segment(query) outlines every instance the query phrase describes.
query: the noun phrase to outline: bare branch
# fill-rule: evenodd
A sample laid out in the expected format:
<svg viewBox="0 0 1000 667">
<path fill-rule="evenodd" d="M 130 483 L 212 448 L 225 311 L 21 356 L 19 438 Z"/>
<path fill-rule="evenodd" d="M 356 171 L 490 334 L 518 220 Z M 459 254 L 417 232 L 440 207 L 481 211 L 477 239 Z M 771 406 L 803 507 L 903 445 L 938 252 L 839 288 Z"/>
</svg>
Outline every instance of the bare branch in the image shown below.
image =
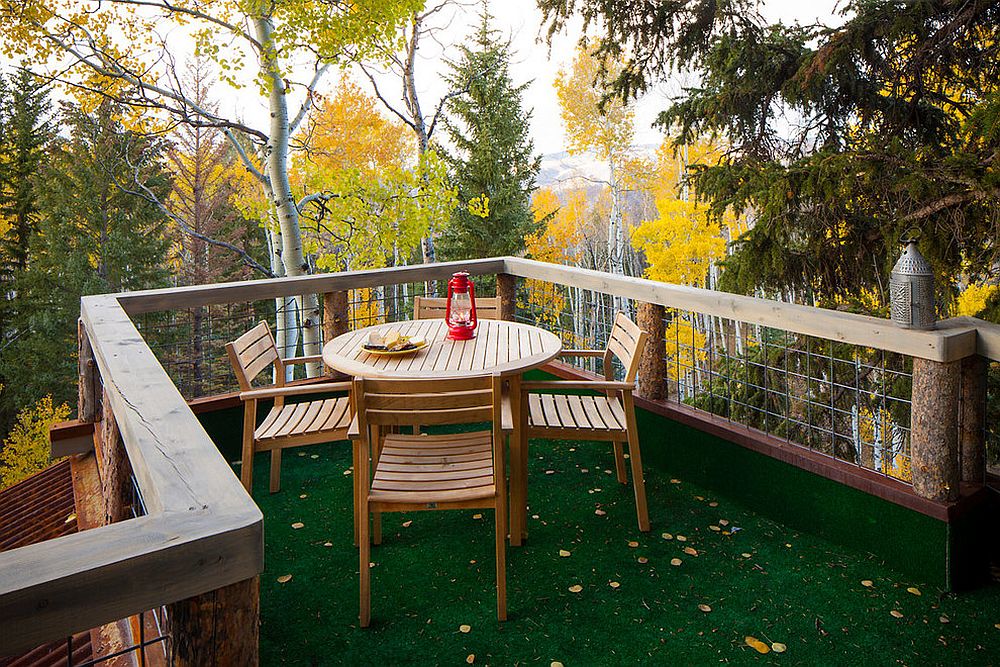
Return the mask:
<svg viewBox="0 0 1000 667">
<path fill-rule="evenodd" d="M 317 69 L 312 79 L 306 89 L 306 97 L 301 106 L 298 112 L 292 121 L 289 128 L 289 134 L 294 134 L 297 129 L 314 103 L 315 90 L 322 78 L 329 69 L 331 64 L 327 63 Z"/>
</svg>

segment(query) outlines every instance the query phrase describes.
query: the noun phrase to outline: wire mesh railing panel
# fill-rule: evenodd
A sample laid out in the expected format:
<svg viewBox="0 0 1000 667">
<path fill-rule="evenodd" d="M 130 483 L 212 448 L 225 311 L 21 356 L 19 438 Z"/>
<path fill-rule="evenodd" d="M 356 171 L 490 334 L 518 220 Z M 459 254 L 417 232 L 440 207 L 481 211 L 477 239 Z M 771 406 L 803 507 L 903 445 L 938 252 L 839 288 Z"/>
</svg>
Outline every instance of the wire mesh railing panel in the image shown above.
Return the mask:
<svg viewBox="0 0 1000 667">
<path fill-rule="evenodd" d="M 907 356 L 684 310 L 667 309 L 664 317 L 666 382 L 669 400 L 713 414 L 814 451 L 904 481 L 910 481 L 910 397 L 912 382 L 912 360 Z M 519 292 L 516 319 L 558 332 L 566 347 L 603 349 L 618 311 L 634 318 L 635 302 L 598 292 L 527 279 Z M 598 360 L 565 360 L 589 371 L 600 371 Z"/>
<path fill-rule="evenodd" d="M 988 364 L 987 377 L 986 405 L 985 418 L 985 435 L 986 467 L 990 473 L 1000 476 L 1000 362 L 992 362 Z"/>
</svg>

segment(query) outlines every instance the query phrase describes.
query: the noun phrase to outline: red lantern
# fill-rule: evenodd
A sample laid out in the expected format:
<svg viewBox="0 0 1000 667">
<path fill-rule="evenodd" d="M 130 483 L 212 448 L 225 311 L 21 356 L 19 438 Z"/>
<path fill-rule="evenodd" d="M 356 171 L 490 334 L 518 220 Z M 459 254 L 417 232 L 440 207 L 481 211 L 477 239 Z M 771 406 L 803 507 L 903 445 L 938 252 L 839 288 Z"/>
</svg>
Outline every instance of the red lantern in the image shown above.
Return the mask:
<svg viewBox="0 0 1000 667">
<path fill-rule="evenodd" d="M 478 323 L 475 304 L 474 285 L 467 272 L 458 272 L 453 275 L 448 284 L 448 291 L 445 320 L 449 330 L 446 338 L 452 340 L 468 340 L 475 337 L 475 330 Z"/>
</svg>

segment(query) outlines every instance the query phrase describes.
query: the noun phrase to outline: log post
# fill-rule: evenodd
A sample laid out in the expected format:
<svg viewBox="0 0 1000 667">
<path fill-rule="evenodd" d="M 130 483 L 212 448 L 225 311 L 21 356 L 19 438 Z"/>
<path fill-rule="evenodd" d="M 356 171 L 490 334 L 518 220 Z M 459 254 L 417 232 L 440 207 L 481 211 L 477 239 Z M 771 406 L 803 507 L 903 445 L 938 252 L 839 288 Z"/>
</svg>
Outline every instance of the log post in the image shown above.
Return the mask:
<svg viewBox="0 0 1000 667">
<path fill-rule="evenodd" d="M 513 321 L 515 317 L 516 305 L 517 277 L 513 275 L 501 273 L 496 275 L 496 292 L 497 296 L 500 300 L 500 312 L 499 319 L 509 321 Z"/>
<path fill-rule="evenodd" d="M 666 380 L 665 335 L 665 308 L 661 305 L 643 302 L 638 302 L 637 307 L 637 326 L 648 334 L 648 338 L 640 358 L 638 373 L 638 394 L 651 400 L 664 401 L 669 396 Z"/>
<path fill-rule="evenodd" d="M 102 400 L 103 412 L 99 428 L 100 437 L 96 441 L 96 453 L 105 513 L 105 523 L 109 524 L 132 518 L 130 502 L 133 495 L 131 478 L 132 472 L 131 465 L 126 452 L 115 417 L 110 407 L 110 402 L 105 395 Z"/>
<path fill-rule="evenodd" d="M 95 423 L 102 411 L 101 401 L 102 395 L 101 380 L 90 341 L 82 320 L 78 320 L 78 420 L 87 423 Z"/>
<path fill-rule="evenodd" d="M 960 424 L 961 480 L 981 485 L 985 482 L 986 467 L 985 446 L 985 421 L 988 363 L 983 356 L 974 355 L 961 360 L 961 395 Z"/>
<path fill-rule="evenodd" d="M 251 666 L 259 664 L 259 578 L 255 577 L 169 605 L 167 616 L 172 639 L 171 644 L 172 664 L 178 667 L 241 665 Z"/>
<path fill-rule="evenodd" d="M 349 296 L 348 291 L 344 290 L 323 294 L 323 342 L 328 342 L 338 336 L 348 332 L 350 328 L 349 319 Z M 326 367 L 326 375 L 336 375 L 332 368 Z"/>
<path fill-rule="evenodd" d="M 943 502 L 955 501 L 958 497 L 960 489 L 959 443 L 958 427 L 959 395 L 962 361 L 956 361 L 942 363 L 914 357 L 913 362 L 911 420 L 911 471 L 914 491 L 921 497 Z"/>
</svg>

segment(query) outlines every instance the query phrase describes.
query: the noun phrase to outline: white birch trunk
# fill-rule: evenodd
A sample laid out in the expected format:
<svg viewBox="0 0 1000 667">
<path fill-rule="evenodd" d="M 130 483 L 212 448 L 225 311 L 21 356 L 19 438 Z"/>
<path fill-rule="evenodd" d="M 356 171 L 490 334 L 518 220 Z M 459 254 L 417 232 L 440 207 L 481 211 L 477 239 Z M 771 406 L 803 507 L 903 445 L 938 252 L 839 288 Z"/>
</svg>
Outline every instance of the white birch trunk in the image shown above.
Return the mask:
<svg viewBox="0 0 1000 667">
<path fill-rule="evenodd" d="M 292 193 L 288 175 L 288 157 L 290 126 L 288 115 L 288 102 L 285 82 L 281 75 L 272 36 L 273 25 L 270 19 L 262 16 L 253 20 L 258 40 L 262 46 L 260 61 L 261 70 L 269 90 L 270 132 L 265 154 L 267 173 L 269 178 L 272 201 L 277 217 L 281 240 L 281 257 L 285 276 L 291 277 L 305 275 L 308 271 L 308 265 L 304 258 L 298 212 Z M 317 355 L 321 353 L 320 312 L 319 301 L 316 293 L 296 297 L 296 309 L 300 315 L 299 323 L 302 331 L 303 351 L 305 355 Z M 322 372 L 322 363 L 306 364 L 306 372 L 309 377 L 319 376 Z"/>
</svg>

